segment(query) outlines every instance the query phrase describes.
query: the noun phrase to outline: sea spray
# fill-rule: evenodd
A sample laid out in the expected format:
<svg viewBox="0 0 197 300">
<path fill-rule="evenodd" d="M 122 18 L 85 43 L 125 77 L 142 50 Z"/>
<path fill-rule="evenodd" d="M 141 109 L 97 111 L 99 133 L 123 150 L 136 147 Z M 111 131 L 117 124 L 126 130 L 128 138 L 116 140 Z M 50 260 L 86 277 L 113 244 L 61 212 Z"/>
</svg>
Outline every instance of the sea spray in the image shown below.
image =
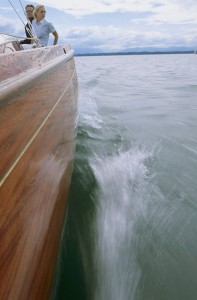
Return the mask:
<svg viewBox="0 0 197 300">
<path fill-rule="evenodd" d="M 139 281 L 141 273 L 140 267 L 138 263 L 138 248 L 141 241 L 140 234 L 140 229 L 146 224 L 151 191 L 150 176 L 146 163 L 152 156 L 154 152 L 144 150 L 136 147 L 129 151 L 110 158 L 97 158 L 91 161 L 91 165 L 98 183 L 97 201 L 96 205 L 97 209 L 95 224 L 95 273 L 97 277 L 96 281 L 95 300 L 106 300 L 104 299 L 119 300 L 121 299 L 128 300 L 134 299 Z"/>
</svg>

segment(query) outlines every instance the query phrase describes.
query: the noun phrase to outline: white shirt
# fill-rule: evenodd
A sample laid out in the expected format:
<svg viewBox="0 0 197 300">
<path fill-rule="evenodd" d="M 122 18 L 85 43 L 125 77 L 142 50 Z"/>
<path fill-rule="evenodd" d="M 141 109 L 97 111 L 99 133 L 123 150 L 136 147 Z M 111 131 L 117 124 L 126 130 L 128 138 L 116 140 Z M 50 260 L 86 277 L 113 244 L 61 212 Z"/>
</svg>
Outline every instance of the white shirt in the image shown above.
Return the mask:
<svg viewBox="0 0 197 300">
<path fill-rule="evenodd" d="M 44 19 L 40 21 L 36 21 L 35 18 L 32 22 L 32 25 L 35 31 L 36 35 L 40 42 L 42 46 L 47 46 L 48 44 L 49 38 L 49 34 L 54 32 L 55 31 L 56 31 L 54 27 L 51 23 Z"/>
</svg>

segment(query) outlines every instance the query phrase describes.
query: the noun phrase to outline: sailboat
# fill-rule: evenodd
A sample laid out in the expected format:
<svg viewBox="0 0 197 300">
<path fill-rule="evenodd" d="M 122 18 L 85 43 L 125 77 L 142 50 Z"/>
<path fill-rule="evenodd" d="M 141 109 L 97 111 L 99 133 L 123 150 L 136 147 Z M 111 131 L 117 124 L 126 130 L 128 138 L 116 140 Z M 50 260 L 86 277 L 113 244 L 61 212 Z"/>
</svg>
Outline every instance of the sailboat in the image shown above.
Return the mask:
<svg viewBox="0 0 197 300">
<path fill-rule="evenodd" d="M 62 45 L 39 47 L 34 49 L 22 50 L 20 43 L 13 37 L 1 34 L 0 41 L 0 186 L 0 299 L 20 300 L 31 299 L 49 299 L 53 283 L 61 235 L 62 226 L 65 218 L 69 188 L 72 172 L 77 124 L 77 108 L 78 86 L 73 51 L 69 45 Z"/>
</svg>

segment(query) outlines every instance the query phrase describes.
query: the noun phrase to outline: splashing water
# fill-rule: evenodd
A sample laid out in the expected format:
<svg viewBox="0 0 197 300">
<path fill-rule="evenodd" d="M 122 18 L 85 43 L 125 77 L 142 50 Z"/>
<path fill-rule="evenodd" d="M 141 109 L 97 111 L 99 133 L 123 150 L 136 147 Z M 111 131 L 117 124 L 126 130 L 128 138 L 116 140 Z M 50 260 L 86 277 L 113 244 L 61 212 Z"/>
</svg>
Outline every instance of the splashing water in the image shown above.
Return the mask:
<svg viewBox="0 0 197 300">
<path fill-rule="evenodd" d="M 98 182 L 99 188 L 97 210 L 95 242 L 95 262 L 97 278 L 97 287 L 95 293 L 95 300 L 102 300 L 109 299 L 118 300 L 123 299 L 125 300 L 134 298 L 141 272 L 138 264 L 137 255 L 138 244 L 140 240 L 140 226 L 146 218 L 151 190 L 148 177 L 148 171 L 145 162 L 152 157 L 152 152 L 144 151 L 137 148 L 110 159 L 98 159 L 91 164 Z"/>
</svg>

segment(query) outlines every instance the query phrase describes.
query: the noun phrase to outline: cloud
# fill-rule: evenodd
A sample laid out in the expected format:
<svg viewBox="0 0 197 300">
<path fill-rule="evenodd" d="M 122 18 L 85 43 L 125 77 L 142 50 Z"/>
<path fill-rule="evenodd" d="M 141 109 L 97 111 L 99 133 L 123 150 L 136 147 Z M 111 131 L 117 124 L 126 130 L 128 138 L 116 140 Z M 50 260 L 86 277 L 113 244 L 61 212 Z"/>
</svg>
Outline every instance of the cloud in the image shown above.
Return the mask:
<svg viewBox="0 0 197 300">
<path fill-rule="evenodd" d="M 197 7 L 197 3 L 192 0 L 193 4 L 194 5 L 188 6 L 186 9 L 185 2 L 181 1 L 171 0 L 172 1 L 165 0 L 163 3 L 164 5 L 156 7 L 155 9 L 155 13 L 152 18 L 151 22 L 157 24 L 161 23 L 168 24 L 190 23 L 197 23 L 196 13 Z M 196 8 L 194 11 L 194 7 Z"/>
<path fill-rule="evenodd" d="M 152 18 L 152 22 L 156 23 L 159 22 L 168 23 L 187 22 L 192 21 L 196 22 L 197 18 L 196 14 L 197 8 L 197 0 L 159 0 L 161 1 L 155 0 L 132 0 L 134 1 L 128 0 L 85 0 L 81 1 L 77 0 L 55 0 L 43 0 L 42 3 L 47 6 L 63 10 L 67 13 L 79 17 L 91 14 L 119 12 L 151 12 L 155 15 Z"/>
<path fill-rule="evenodd" d="M 12 7 L 1 7 L 0 9 L 6 11 L 12 11 L 13 10 Z"/>
<path fill-rule="evenodd" d="M 122 51 L 126 49 L 139 48 L 143 49 L 149 47 L 161 48 L 165 48 L 169 46 L 180 47 L 191 47 L 192 44 L 195 45 L 196 38 L 196 34 L 195 30 L 189 30 L 186 35 L 182 32 L 176 31 L 172 32 L 166 31 L 161 32 L 158 30 L 142 31 L 138 31 L 130 29 L 123 31 L 119 28 L 111 25 L 107 27 L 103 28 L 99 26 L 94 26 L 90 28 L 86 27 L 75 27 L 71 30 L 67 30 L 65 37 L 65 41 L 68 40 L 75 49 L 88 47 L 94 49 L 100 50 L 101 52 L 114 51 Z"/>
<path fill-rule="evenodd" d="M 22 25 L 20 20 L 18 19 L 16 19 L 5 17 L 1 15 L 0 16 L 0 31 L 3 33 L 12 33 L 14 35 L 20 35 L 24 36 L 24 30 L 23 25 Z"/>
</svg>

